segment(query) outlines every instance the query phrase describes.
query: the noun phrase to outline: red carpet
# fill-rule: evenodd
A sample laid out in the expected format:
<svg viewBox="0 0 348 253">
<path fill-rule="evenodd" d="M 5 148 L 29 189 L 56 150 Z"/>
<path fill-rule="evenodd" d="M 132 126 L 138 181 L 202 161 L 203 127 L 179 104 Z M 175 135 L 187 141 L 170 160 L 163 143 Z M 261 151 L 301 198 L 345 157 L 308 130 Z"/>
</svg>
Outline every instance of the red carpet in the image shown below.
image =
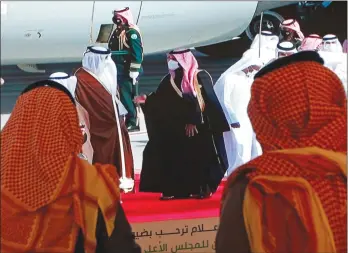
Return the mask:
<svg viewBox="0 0 348 253">
<path fill-rule="evenodd" d="M 173 200 L 165 201 L 159 200 L 161 194 L 155 193 L 146 193 L 138 192 L 139 182 L 139 177 L 137 174 L 135 184 L 136 190 L 136 194 L 123 194 L 122 197 L 123 204 L 122 205 L 130 223 L 142 222 L 161 221 L 169 220 L 202 218 L 215 217 L 219 216 L 220 203 L 223 187 L 225 183 L 225 179 L 220 185 L 216 193 L 211 198 L 202 200 L 194 199 Z"/>
</svg>

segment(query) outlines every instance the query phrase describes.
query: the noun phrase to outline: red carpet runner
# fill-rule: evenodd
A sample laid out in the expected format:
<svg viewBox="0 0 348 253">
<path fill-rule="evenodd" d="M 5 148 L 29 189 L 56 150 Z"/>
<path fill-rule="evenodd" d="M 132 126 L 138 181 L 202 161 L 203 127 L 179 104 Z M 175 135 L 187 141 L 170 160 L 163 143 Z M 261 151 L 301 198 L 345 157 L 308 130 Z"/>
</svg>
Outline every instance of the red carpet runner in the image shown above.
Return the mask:
<svg viewBox="0 0 348 253">
<path fill-rule="evenodd" d="M 220 185 L 216 193 L 211 198 L 202 200 L 194 199 L 175 200 L 163 201 L 159 200 L 161 194 L 153 193 L 146 193 L 138 192 L 139 182 L 139 177 L 137 174 L 135 184 L 136 190 L 136 194 L 123 194 L 122 197 L 123 204 L 122 205 L 130 223 L 137 223 L 158 221 L 190 219 L 201 218 L 218 217 L 219 215 L 220 202 L 225 179 Z"/>
</svg>

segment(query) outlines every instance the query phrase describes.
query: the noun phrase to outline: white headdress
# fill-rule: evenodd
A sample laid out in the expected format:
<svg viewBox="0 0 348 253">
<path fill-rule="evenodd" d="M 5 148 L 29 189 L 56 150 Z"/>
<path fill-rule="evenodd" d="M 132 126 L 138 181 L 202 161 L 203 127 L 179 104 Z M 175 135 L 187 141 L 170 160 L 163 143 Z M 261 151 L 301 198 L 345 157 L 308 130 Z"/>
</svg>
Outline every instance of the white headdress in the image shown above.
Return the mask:
<svg viewBox="0 0 348 253">
<path fill-rule="evenodd" d="M 261 41 L 261 48 L 264 49 L 275 50 L 277 45 L 279 41 L 279 37 L 276 35 L 275 35 L 268 31 L 262 31 L 261 33 L 261 37 L 258 33 L 255 37 L 251 44 L 250 49 L 255 49 L 256 51 L 259 47 L 260 39 Z M 261 53 L 262 55 L 262 50 Z"/>
<path fill-rule="evenodd" d="M 276 58 L 278 58 L 290 55 L 295 53 L 298 52 L 295 45 L 291 42 L 289 41 L 283 41 L 278 44 L 276 50 Z"/>
<path fill-rule="evenodd" d="M 266 31 L 261 31 L 261 37 L 258 33 L 254 39 L 249 50 L 245 51 L 242 57 L 239 61 L 234 64 L 221 75 L 219 79 L 223 78 L 226 74 L 237 73 L 252 65 L 260 66 L 261 67 L 267 63 L 274 58 L 275 51 L 277 44 L 279 40 L 278 36 L 274 35 L 270 32 Z M 261 57 L 259 57 L 259 44 L 261 48 Z M 259 43 L 261 39 L 261 44 Z"/>
<path fill-rule="evenodd" d="M 119 108 L 119 114 L 124 115 L 128 113 L 124 106 L 119 100 L 117 94 L 118 94 L 117 83 L 117 69 L 115 64 L 111 58 L 111 51 L 103 47 L 97 46 L 91 46 L 93 47 L 88 47 L 84 55 L 82 62 L 82 66 L 88 71 L 95 75 L 100 82 L 103 86 L 116 100 L 117 104 Z"/>
<path fill-rule="evenodd" d="M 82 62 L 83 69 L 84 68 L 96 75 L 99 76 L 100 73 L 104 71 L 106 64 L 106 59 L 111 57 L 111 53 L 110 50 L 103 47 L 97 46 L 93 46 L 91 47 L 87 47 L 87 49 L 85 53 Z"/>
<path fill-rule="evenodd" d="M 320 51 L 328 52 L 341 53 L 343 52 L 343 48 L 336 35 L 332 34 L 329 34 L 324 36 L 321 44 L 319 48 Z"/>
<path fill-rule="evenodd" d="M 69 91 L 74 98 L 75 96 L 75 92 L 77 84 L 77 78 L 74 76 L 70 76 L 66 73 L 62 72 L 57 72 L 55 73 L 54 73 L 49 76 L 49 79 L 61 84 L 62 85 L 69 90 Z"/>
</svg>

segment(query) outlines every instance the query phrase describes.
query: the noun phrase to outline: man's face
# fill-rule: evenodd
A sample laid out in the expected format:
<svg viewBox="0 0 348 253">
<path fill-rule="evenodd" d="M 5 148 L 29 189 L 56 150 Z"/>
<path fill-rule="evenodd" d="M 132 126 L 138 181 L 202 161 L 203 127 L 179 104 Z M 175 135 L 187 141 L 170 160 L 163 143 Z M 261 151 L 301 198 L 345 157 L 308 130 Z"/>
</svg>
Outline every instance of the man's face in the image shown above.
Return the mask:
<svg viewBox="0 0 348 253">
<path fill-rule="evenodd" d="M 324 41 L 326 42 L 322 42 L 321 46 L 320 46 L 322 51 L 333 52 L 340 52 L 338 45 L 337 47 L 337 42 L 335 41 Z"/>
<path fill-rule="evenodd" d="M 295 32 L 292 30 L 285 27 L 281 29 L 281 33 L 284 39 L 284 40 L 289 41 L 290 41 L 294 38 Z"/>
<path fill-rule="evenodd" d="M 113 21 L 116 25 L 117 26 L 117 30 L 123 30 L 125 27 L 127 23 L 127 21 L 121 16 L 117 14 L 114 14 Z"/>
</svg>

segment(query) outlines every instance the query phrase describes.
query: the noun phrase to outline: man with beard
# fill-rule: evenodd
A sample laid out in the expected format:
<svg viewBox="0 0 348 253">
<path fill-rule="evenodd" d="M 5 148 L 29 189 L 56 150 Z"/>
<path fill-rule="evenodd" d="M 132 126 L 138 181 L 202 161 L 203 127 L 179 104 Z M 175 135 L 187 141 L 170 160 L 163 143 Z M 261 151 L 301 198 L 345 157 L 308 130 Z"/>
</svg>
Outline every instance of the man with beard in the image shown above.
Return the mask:
<svg viewBox="0 0 348 253">
<path fill-rule="evenodd" d="M 131 12 L 128 7 L 114 11 L 113 21 L 116 26 L 116 28 L 109 41 L 109 48 L 112 52 L 112 57 L 117 67 L 117 80 L 120 92 L 120 98 L 128 113 L 126 117 L 126 124 L 128 131 L 132 131 L 139 130 L 139 123 L 137 117 L 137 112 L 133 100 L 137 92 L 137 84 L 139 75 L 142 71 L 143 51 L 143 45 L 139 27 L 135 23 Z"/>
<path fill-rule="evenodd" d="M 301 46 L 297 49 L 300 51 L 318 51 L 320 46 L 322 42 L 322 38 L 319 35 L 315 34 L 311 34 L 302 41 Z"/>
<path fill-rule="evenodd" d="M 93 160 L 93 148 L 90 141 L 90 131 L 89 133 L 90 125 L 88 112 L 82 107 L 82 105 L 75 100 L 76 108 L 78 114 L 79 120 L 79 125 L 81 129 L 83 136 L 82 154 L 82 158 L 84 158 L 89 161 L 88 162 L 92 164 Z M 71 94 L 74 99 L 75 97 L 75 92 L 77 84 L 77 78 L 74 76 L 70 76 L 66 73 L 61 72 L 57 72 L 50 75 L 49 80 L 51 80 L 56 82 L 64 86 Z"/>
<path fill-rule="evenodd" d="M 191 197 L 202 198 L 210 197 L 217 189 L 226 171 L 228 165 L 222 132 L 229 131 L 229 127 L 220 104 L 214 92 L 212 80 L 207 71 L 198 69 L 198 63 L 190 50 L 171 51 L 167 56 L 169 73 L 163 78 L 156 91 L 148 96 L 143 107 L 149 139 L 143 154 L 143 163 L 140 184 L 140 191 L 149 192 L 162 192 L 162 201 L 176 198 L 187 198 Z"/>
<path fill-rule="evenodd" d="M 281 23 L 280 27 L 283 38 L 281 41 L 288 41 L 292 42 L 295 46 L 296 48 L 300 47 L 302 40 L 303 42 L 304 37 L 303 33 L 301 31 L 299 23 L 294 19 L 287 19 L 289 20 L 285 20 Z"/>
<path fill-rule="evenodd" d="M 347 160 L 347 101 L 341 82 L 333 72 L 323 66 L 323 61 L 316 52 L 307 51 L 278 59 L 266 66 L 256 74 L 252 88 L 252 94 L 248 108 L 248 114 L 263 150 L 264 154 L 235 170 L 227 180 L 222 201 L 219 228 L 216 239 L 216 253 L 230 253 L 232 248 L 235 252 L 280 252 L 284 253 L 307 252 L 347 252 L 347 178 L 346 174 Z"/>
<path fill-rule="evenodd" d="M 279 38 L 267 31 L 262 31 L 260 35 L 256 35 L 249 50 L 244 53 L 241 59 L 222 74 L 214 86 L 214 90 L 224 110 L 225 115 L 231 127 L 230 131 L 223 133 L 226 150 L 229 164 L 228 175 L 237 167 L 262 154 L 262 151 L 257 141 L 250 122 L 246 112 L 250 97 L 250 91 L 253 77 L 257 71 L 271 60 L 274 59 L 275 51 Z"/>
<path fill-rule="evenodd" d="M 77 78 L 76 99 L 87 110 L 90 120 L 90 130 L 92 146 L 94 150 L 93 163 L 111 164 L 116 167 L 121 178 L 121 189 L 132 189 L 134 181 L 134 167 L 131 146 L 128 132 L 125 125 L 123 117 L 126 113 L 126 111 L 116 95 L 117 93 L 117 70 L 115 64 L 111 59 L 110 51 L 102 47 L 88 47 L 84 55 L 82 62 L 82 67 L 77 70 L 75 74 Z"/>
</svg>

